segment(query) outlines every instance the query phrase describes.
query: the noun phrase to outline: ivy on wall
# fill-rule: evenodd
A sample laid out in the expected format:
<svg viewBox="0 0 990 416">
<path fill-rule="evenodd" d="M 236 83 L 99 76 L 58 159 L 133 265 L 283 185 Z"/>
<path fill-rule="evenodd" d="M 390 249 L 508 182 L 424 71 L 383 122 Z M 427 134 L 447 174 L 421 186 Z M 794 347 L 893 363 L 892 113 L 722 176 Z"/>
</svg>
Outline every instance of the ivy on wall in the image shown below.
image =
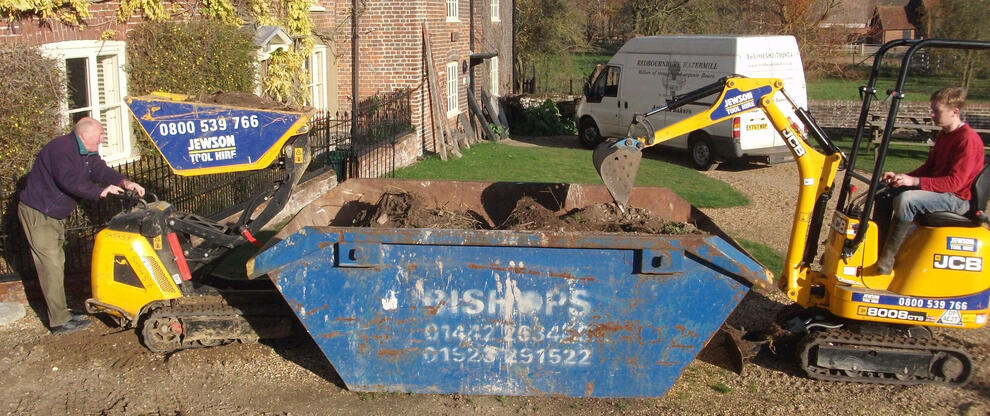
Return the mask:
<svg viewBox="0 0 990 416">
<path fill-rule="evenodd" d="M 199 0 L 192 9 L 181 9 L 175 6 L 166 8 L 164 0 L 121 0 L 117 13 L 117 21 L 125 22 L 141 9 L 145 21 L 156 22 L 172 20 L 188 20 L 188 14 L 196 13 L 212 21 L 231 26 L 239 26 L 245 23 L 244 17 L 249 17 L 260 25 L 276 25 L 285 27 L 293 38 L 298 39 L 296 47 L 277 56 L 267 65 L 268 71 L 262 75 L 265 84 L 264 93 L 274 99 L 291 104 L 304 104 L 309 101 L 306 86 L 309 82 L 305 63 L 313 49 L 313 23 L 309 16 L 310 0 L 249 0 L 239 3 L 240 9 L 230 0 Z M 0 15 L 10 20 L 33 17 L 44 19 L 53 19 L 70 26 L 84 26 L 84 20 L 92 15 L 89 10 L 91 2 L 86 0 L 0 0 Z M 112 30 L 104 31 L 104 36 L 117 34 Z"/>
<path fill-rule="evenodd" d="M 255 47 L 253 41 L 253 32 L 245 28 L 199 21 L 183 23 L 166 21 L 162 22 L 149 22 L 138 25 L 129 33 L 127 49 L 127 70 L 129 77 L 129 92 L 134 95 L 143 95 L 157 90 L 174 93 L 194 95 L 212 93 L 217 91 L 236 92 L 253 92 L 255 88 Z"/>
<path fill-rule="evenodd" d="M 0 0 L 0 16 L 5 16 L 9 22 L 21 17 L 37 16 L 42 19 L 55 19 L 69 25 L 78 25 L 82 19 L 90 17 L 89 6 L 91 2 L 84 0 Z"/>
</svg>

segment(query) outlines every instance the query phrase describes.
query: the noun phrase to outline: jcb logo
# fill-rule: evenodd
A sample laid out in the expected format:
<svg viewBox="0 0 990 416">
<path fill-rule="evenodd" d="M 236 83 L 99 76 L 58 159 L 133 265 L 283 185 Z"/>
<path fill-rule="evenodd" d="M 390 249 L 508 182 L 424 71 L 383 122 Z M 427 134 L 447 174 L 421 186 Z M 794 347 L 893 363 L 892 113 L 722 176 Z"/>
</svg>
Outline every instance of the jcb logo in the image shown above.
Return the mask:
<svg viewBox="0 0 990 416">
<path fill-rule="evenodd" d="M 902 320 L 925 322 L 927 316 L 924 312 L 920 312 L 872 307 L 860 306 L 857 309 L 857 315 L 866 316 Z"/>
<path fill-rule="evenodd" d="M 782 129 L 781 133 L 788 145 L 793 148 L 796 157 L 802 157 L 806 152 L 803 146 L 799 143 L 797 139 L 791 131 L 787 129 Z"/>
<path fill-rule="evenodd" d="M 964 271 L 979 272 L 982 270 L 982 258 L 961 256 L 936 254 L 934 256 L 933 267 L 937 269 L 943 269 Z"/>
</svg>

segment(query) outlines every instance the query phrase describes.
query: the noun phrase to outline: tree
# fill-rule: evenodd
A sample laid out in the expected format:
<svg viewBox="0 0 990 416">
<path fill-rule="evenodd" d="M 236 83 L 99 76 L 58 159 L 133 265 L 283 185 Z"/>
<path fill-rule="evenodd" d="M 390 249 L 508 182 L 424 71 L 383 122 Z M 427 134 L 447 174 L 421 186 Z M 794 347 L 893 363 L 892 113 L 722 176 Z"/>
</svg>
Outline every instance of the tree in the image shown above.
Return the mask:
<svg viewBox="0 0 990 416">
<path fill-rule="evenodd" d="M 580 1 L 572 0 L 573 6 L 580 9 L 585 19 L 583 32 L 585 42 L 590 45 L 607 46 L 616 38 L 625 39 L 625 34 L 620 32 L 619 18 L 623 18 L 620 12 L 626 1 L 622 0 L 602 0 Z"/>
<path fill-rule="evenodd" d="M 824 71 L 830 66 L 829 55 L 837 46 L 845 42 L 846 34 L 843 30 L 833 27 L 824 27 L 823 25 L 833 13 L 837 12 L 842 4 L 841 0 L 767 0 L 758 2 L 751 2 L 747 14 L 752 17 L 763 16 L 759 33 L 770 34 L 793 35 L 796 39 L 807 71 L 813 73 Z"/>
<path fill-rule="evenodd" d="M 985 22 L 986 16 L 990 15 L 990 2 L 965 0 L 942 0 L 931 9 L 924 11 L 925 19 L 932 26 L 928 29 L 934 37 L 943 38 L 977 40 L 990 38 L 990 29 Z M 987 71 L 990 67 L 990 62 L 987 51 L 938 49 L 934 52 L 941 57 L 943 62 L 951 62 L 959 64 L 947 70 L 957 70 L 961 87 L 967 90 L 978 73 Z"/>
<path fill-rule="evenodd" d="M 525 64 L 530 64 L 550 56 L 565 55 L 577 49 L 579 45 L 583 45 L 580 21 L 575 8 L 569 7 L 566 0 L 518 0 L 516 4 L 516 22 L 514 26 L 517 49 L 515 61 L 516 73 L 521 75 Z M 516 76 L 517 88 L 521 89 L 522 76 Z"/>
</svg>

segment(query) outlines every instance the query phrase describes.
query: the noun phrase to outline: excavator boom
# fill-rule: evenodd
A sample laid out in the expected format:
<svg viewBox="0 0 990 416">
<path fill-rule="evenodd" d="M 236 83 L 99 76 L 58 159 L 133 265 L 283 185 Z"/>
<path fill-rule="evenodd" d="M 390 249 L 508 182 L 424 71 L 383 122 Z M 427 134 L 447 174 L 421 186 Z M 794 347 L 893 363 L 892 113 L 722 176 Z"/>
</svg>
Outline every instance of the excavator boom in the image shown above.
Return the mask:
<svg viewBox="0 0 990 416">
<path fill-rule="evenodd" d="M 628 201 L 629 193 L 634 184 L 642 149 L 649 147 L 720 122 L 743 112 L 756 108 L 764 97 L 770 99 L 774 93 L 782 89 L 782 81 L 775 79 L 750 79 L 739 76 L 732 76 L 723 78 L 713 83 L 668 101 L 666 105 L 637 116 L 629 132 L 641 133 L 626 139 L 605 141 L 596 148 L 593 155 L 594 165 L 617 203 L 623 207 Z M 699 104 L 698 101 L 717 94 L 719 98 L 708 109 L 662 129 L 654 129 L 648 117 L 661 112 L 673 110 L 686 105 Z"/>
<path fill-rule="evenodd" d="M 842 155 L 805 111 L 796 106 L 783 91 L 783 81 L 775 78 L 748 78 L 737 75 L 723 78 L 713 83 L 673 99 L 664 106 L 638 116 L 629 131 L 640 133 L 633 137 L 604 142 L 593 153 L 593 163 L 617 204 L 621 207 L 626 205 L 635 181 L 642 150 L 739 115 L 747 111 L 758 109 L 765 113 L 776 131 L 785 141 L 798 164 L 801 179 L 799 196 L 781 285 L 791 299 L 803 304 L 807 302 L 811 286 L 808 275 L 809 265 L 813 261 L 815 245 L 808 242 L 817 239 L 822 225 L 821 220 Z M 654 129 L 648 119 L 654 114 L 688 105 L 707 105 L 706 109 L 678 122 L 660 129 Z M 777 93 L 781 93 L 807 131 L 783 112 L 774 98 Z M 810 134 L 817 142 L 820 152 L 806 141 Z M 703 104 L 699 101 L 712 96 L 717 96 L 716 100 Z"/>
</svg>

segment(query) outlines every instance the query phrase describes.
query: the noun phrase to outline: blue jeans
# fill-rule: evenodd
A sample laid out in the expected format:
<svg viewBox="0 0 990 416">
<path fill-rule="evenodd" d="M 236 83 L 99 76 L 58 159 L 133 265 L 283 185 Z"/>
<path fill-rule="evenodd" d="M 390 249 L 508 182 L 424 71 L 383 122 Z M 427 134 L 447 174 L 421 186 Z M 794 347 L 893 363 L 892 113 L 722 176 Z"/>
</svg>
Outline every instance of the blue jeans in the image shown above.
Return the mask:
<svg viewBox="0 0 990 416">
<path fill-rule="evenodd" d="M 898 222 L 912 222 L 916 216 L 931 212 L 951 212 L 964 215 L 970 208 L 969 202 L 962 199 L 951 193 L 941 193 L 921 190 L 917 187 L 898 187 L 896 188 L 889 188 L 877 194 L 874 212 L 874 221 L 878 224 L 880 241 L 884 241 L 891 220 Z"/>
</svg>

